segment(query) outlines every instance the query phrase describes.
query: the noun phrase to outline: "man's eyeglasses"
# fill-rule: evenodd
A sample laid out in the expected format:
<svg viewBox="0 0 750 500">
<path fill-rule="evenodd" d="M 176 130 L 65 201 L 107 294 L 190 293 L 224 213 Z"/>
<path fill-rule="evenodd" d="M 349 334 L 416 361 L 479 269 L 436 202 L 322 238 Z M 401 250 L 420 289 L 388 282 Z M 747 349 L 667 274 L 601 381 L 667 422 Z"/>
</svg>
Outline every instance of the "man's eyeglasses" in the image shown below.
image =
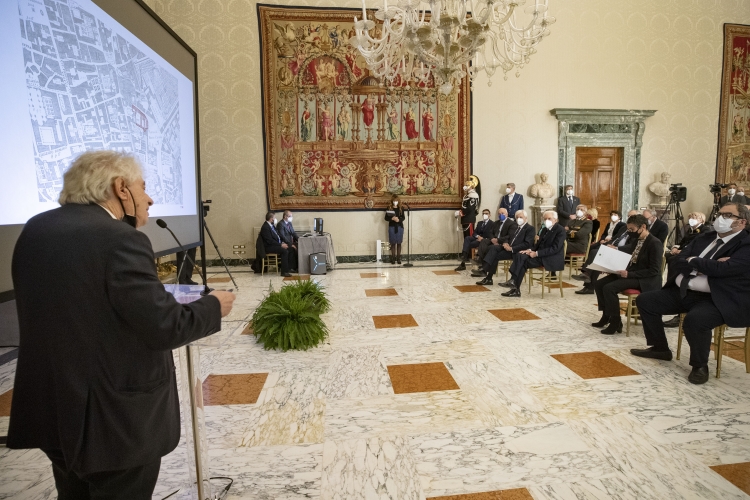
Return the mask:
<svg viewBox="0 0 750 500">
<path fill-rule="evenodd" d="M 739 219 L 739 216 L 731 213 L 725 212 L 719 212 L 719 214 L 718 215 L 726 219 L 730 219 L 734 218 L 735 219 Z"/>
</svg>

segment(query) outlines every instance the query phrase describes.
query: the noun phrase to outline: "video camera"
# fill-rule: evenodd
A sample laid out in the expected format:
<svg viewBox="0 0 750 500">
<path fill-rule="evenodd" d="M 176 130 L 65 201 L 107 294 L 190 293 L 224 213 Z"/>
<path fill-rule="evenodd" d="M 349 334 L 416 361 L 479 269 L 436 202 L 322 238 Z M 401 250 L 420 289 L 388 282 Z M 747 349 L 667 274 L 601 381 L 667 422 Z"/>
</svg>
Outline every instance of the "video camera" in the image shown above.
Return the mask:
<svg viewBox="0 0 750 500">
<path fill-rule="evenodd" d="M 710 191 L 710 192 L 715 195 L 720 195 L 723 189 L 727 188 L 730 184 L 725 184 L 716 183 L 709 185 Z"/>
<path fill-rule="evenodd" d="M 687 195 L 687 187 L 685 187 L 680 183 L 675 183 L 670 185 L 669 189 L 670 195 L 670 201 L 673 202 L 677 202 L 677 203 L 686 201 Z"/>
<path fill-rule="evenodd" d="M 210 208 L 210 206 L 209 206 L 212 202 L 213 201 L 209 199 L 209 200 L 202 201 L 203 215 L 203 217 L 206 217 Z"/>
</svg>

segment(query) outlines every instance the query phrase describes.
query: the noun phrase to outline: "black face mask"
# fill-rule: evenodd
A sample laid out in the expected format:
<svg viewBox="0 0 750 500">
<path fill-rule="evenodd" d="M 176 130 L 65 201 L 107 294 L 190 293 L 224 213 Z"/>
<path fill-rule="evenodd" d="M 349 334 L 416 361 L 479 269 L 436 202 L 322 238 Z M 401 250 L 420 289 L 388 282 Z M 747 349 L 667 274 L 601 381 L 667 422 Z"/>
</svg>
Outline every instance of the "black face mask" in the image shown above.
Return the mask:
<svg viewBox="0 0 750 500">
<path fill-rule="evenodd" d="M 120 201 L 121 205 L 123 209 L 124 216 L 121 220 L 134 228 L 137 228 L 137 219 L 135 215 L 128 215 L 123 203 L 121 199 Z M 136 210 L 134 198 L 131 191 L 126 187 L 126 188 L 130 194 L 131 198 L 133 201 L 133 207 L 134 214 Z"/>
<path fill-rule="evenodd" d="M 637 236 L 641 236 L 640 235 L 642 231 L 639 229 L 640 230 L 632 231 L 628 230 L 627 233 L 628 231 L 629 236 L 633 237 Z"/>
</svg>

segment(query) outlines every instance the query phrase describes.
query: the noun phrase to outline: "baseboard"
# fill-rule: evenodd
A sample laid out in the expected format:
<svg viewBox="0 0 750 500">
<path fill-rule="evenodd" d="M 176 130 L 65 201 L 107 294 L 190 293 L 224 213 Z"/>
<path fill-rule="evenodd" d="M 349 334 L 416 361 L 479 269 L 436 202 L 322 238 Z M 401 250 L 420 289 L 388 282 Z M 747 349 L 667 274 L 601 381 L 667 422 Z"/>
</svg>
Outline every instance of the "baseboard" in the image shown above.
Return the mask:
<svg viewBox="0 0 750 500">
<path fill-rule="evenodd" d="M 410 256 L 411 261 L 450 260 L 457 258 L 458 252 L 452 253 L 416 254 Z M 375 262 L 377 255 L 363 255 L 337 256 L 336 260 L 338 264 L 349 263 L 364 263 Z M 225 259 L 226 266 L 249 266 L 255 259 L 251 258 L 249 259 Z M 222 260 L 217 257 L 208 261 L 208 267 L 219 267 L 223 266 Z M 383 256 L 384 261 L 388 261 L 390 257 L 388 254 Z M 402 262 L 406 260 L 406 255 L 402 253 L 401 258 Z M 202 261 L 197 259 L 196 264 L 200 266 Z"/>
</svg>

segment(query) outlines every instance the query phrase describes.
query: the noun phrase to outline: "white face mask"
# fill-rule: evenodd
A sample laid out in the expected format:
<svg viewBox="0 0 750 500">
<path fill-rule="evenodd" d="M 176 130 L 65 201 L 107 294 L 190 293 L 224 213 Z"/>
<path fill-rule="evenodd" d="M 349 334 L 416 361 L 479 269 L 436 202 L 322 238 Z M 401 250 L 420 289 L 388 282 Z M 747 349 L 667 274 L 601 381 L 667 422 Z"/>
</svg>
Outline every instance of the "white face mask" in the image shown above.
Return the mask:
<svg viewBox="0 0 750 500">
<path fill-rule="evenodd" d="M 468 189 L 468 186 L 463 186 L 463 190 L 466 191 L 468 191 L 469 187 Z"/>
<path fill-rule="evenodd" d="M 566 193 L 568 196 L 572 196 L 573 194 L 573 190 L 567 190 Z"/>
<path fill-rule="evenodd" d="M 394 207 L 397 207 L 399 202 L 398 201 L 394 201 L 393 204 Z"/>
<path fill-rule="evenodd" d="M 731 227 L 734 221 L 731 219 L 726 219 L 720 215 L 714 222 L 713 227 L 718 233 L 726 233 L 731 231 Z"/>
<path fill-rule="evenodd" d="M 483 218 L 484 220 L 488 220 L 489 219 L 489 215 L 485 214 L 483 214 Z"/>
<path fill-rule="evenodd" d="M 277 220 L 274 216 L 273 223 L 275 225 L 277 224 Z"/>
<path fill-rule="evenodd" d="M 579 210 L 577 210 L 576 214 L 578 218 L 583 217 L 584 213 L 583 211 Z"/>
<path fill-rule="evenodd" d="M 290 224 L 292 222 L 293 218 L 294 217 L 290 215 L 287 220 Z"/>
<path fill-rule="evenodd" d="M 519 226 L 522 226 L 524 223 L 525 222 L 523 218 L 522 217 L 518 217 L 517 216 L 516 221 Z"/>
<path fill-rule="evenodd" d="M 731 189 L 728 189 L 728 193 L 729 195 L 733 195 L 737 192 L 735 191 L 737 190 L 729 188 Z"/>
<path fill-rule="evenodd" d="M 740 196 L 744 196 L 744 191 L 739 191 L 737 194 Z"/>
<path fill-rule="evenodd" d="M 512 188 L 506 188 L 505 192 L 507 193 L 505 194 L 510 194 L 512 190 L 510 189 Z"/>
<path fill-rule="evenodd" d="M 619 217 L 616 215 L 612 215 L 611 218 L 612 221 L 615 222 L 619 221 Z"/>
<path fill-rule="evenodd" d="M 551 228 L 554 224 L 555 223 L 551 220 L 545 220 L 544 224 L 547 229 L 551 229 Z"/>
<path fill-rule="evenodd" d="M 690 218 L 688 222 L 691 227 L 695 227 L 696 226 L 700 223 L 699 222 L 697 219 Z"/>
</svg>

